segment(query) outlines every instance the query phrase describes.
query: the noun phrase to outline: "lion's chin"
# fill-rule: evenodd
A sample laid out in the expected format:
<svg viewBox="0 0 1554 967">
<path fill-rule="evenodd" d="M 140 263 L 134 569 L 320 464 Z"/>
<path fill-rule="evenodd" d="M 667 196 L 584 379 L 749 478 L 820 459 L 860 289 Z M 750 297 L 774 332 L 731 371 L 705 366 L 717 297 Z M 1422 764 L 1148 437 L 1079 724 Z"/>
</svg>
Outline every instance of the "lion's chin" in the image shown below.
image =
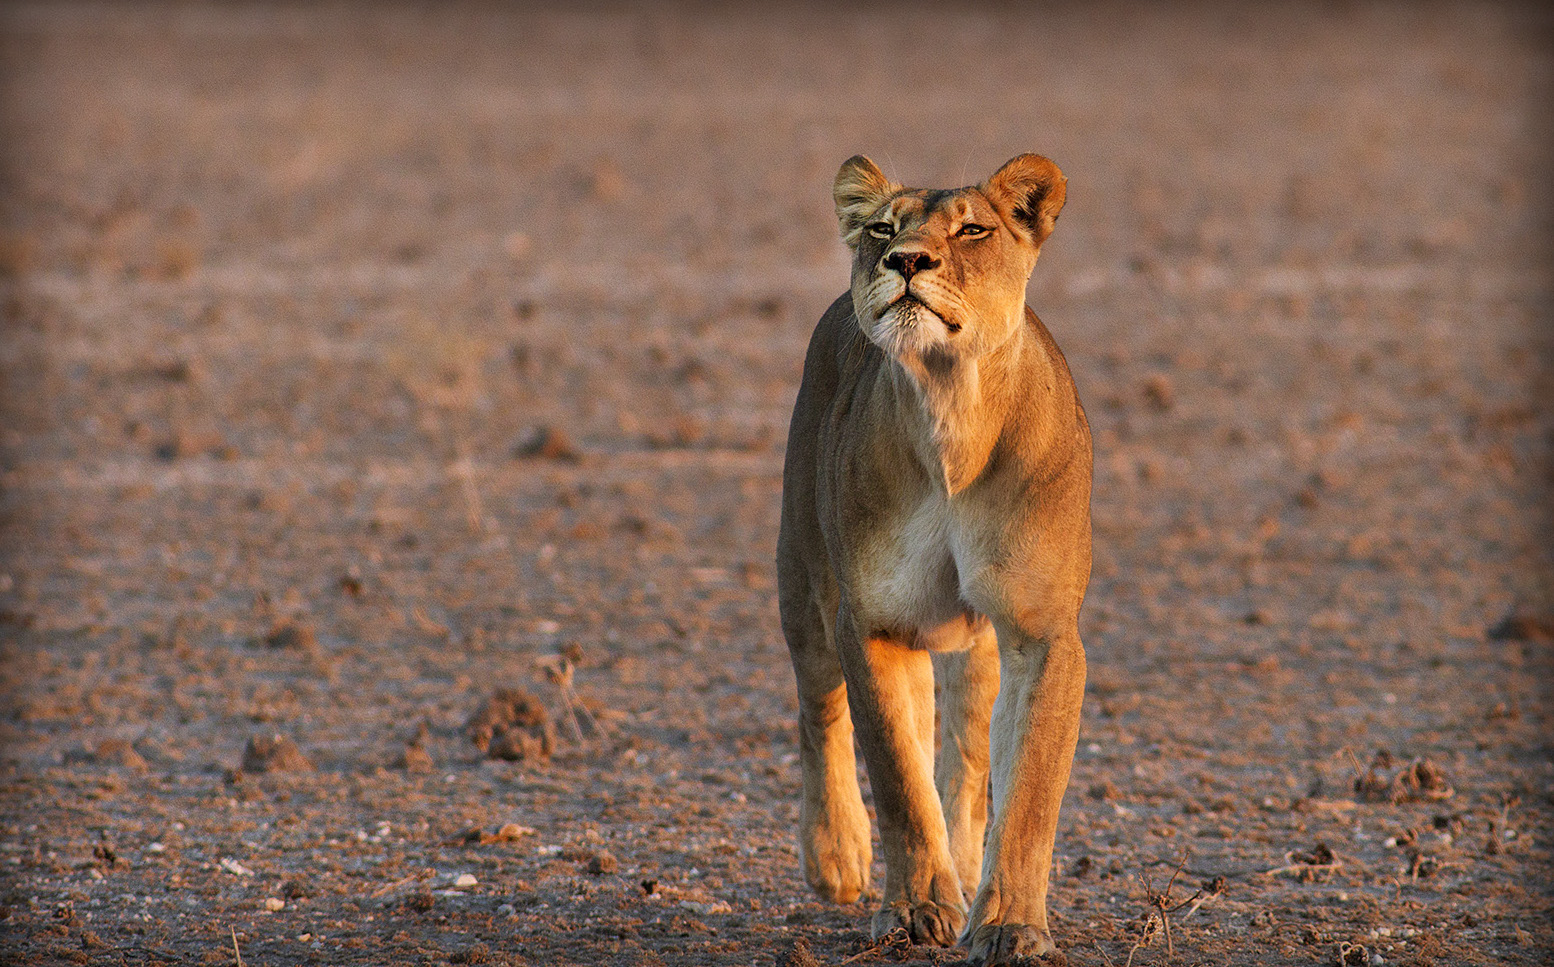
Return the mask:
<svg viewBox="0 0 1554 967">
<path fill-rule="evenodd" d="M 872 341 L 887 353 L 899 359 L 920 357 L 925 351 L 944 344 L 949 334 L 960 328 L 951 324 L 914 297 L 903 297 L 887 307 L 869 329 L 869 335 Z"/>
</svg>

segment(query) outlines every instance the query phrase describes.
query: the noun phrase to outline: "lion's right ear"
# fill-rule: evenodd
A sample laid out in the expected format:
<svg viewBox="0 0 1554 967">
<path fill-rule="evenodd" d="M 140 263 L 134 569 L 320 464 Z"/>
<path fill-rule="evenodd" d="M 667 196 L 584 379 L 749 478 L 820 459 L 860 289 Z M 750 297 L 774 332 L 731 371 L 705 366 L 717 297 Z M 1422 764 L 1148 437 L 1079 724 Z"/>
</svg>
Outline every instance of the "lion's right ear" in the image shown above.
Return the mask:
<svg viewBox="0 0 1554 967">
<path fill-rule="evenodd" d="M 870 216 L 893 194 L 900 190 L 900 186 L 890 181 L 869 158 L 856 154 L 841 166 L 834 183 L 833 194 L 839 226 L 843 239 L 850 248 L 856 248 L 864 226 Z"/>
</svg>

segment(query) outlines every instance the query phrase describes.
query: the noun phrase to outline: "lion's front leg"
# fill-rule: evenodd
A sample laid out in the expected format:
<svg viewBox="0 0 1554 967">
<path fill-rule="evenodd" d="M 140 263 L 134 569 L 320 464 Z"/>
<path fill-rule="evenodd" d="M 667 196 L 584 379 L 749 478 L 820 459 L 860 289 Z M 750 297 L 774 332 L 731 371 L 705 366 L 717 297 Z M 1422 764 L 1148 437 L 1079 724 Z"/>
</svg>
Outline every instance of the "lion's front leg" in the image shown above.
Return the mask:
<svg viewBox="0 0 1554 967">
<path fill-rule="evenodd" d="M 798 686 L 800 746 L 803 794 L 800 822 L 800 841 L 805 879 L 818 894 L 837 903 L 853 903 L 869 886 L 872 853 L 869 819 L 862 800 L 853 745 L 853 730 L 846 687 L 834 644 L 817 608 L 792 606 L 782 615 Z"/>
<path fill-rule="evenodd" d="M 1001 668 L 1001 686 L 992 715 L 991 746 L 994 818 L 988 839 L 984 879 L 974 899 L 963 941 L 970 947 L 970 963 L 980 965 L 1006 964 L 1012 957 L 1041 955 L 1054 949 L 1047 922 L 1046 897 L 1058 815 L 1077 743 L 1085 678 L 1085 657 L 1076 628 L 1046 642 L 1001 624 L 997 629 Z"/>
<path fill-rule="evenodd" d="M 838 621 L 837 644 L 846 677 L 854 721 L 873 789 L 886 863 L 886 879 L 883 902 L 871 925 L 876 938 L 899 926 L 906 929 L 913 942 L 952 945 L 965 922 L 965 905 L 949 853 L 945 822 L 933 780 L 934 730 L 932 656 L 882 638 L 863 638 L 847 620 Z"/>
<path fill-rule="evenodd" d="M 945 817 L 951 854 L 966 899 L 972 899 L 980 883 L 988 808 L 988 784 L 990 772 L 990 715 L 999 688 L 999 660 L 993 627 L 985 623 L 973 634 L 966 650 L 935 655 L 935 669 L 943 673 L 940 702 L 940 742 L 935 776 Z"/>
</svg>

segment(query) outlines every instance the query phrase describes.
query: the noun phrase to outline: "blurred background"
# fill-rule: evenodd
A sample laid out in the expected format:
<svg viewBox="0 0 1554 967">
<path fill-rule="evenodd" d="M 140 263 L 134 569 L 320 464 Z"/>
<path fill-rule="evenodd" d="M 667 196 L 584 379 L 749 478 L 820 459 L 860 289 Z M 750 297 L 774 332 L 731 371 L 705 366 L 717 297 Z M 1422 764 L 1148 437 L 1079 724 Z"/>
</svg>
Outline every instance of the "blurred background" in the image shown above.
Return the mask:
<svg viewBox="0 0 1554 967">
<path fill-rule="evenodd" d="M 1069 176 L 1068 203 L 1030 283 L 1030 301 L 1067 353 L 1096 434 L 1095 570 L 1083 618 L 1091 685 L 1051 892 L 1055 932 L 1073 963 L 1166 962 L 1152 896 L 1211 898 L 1172 934 L 1181 963 L 1540 963 L 1551 947 L 1554 757 L 1550 756 L 1551 520 L 1550 132 L 1554 21 L 1535 4 L 606 5 L 43 3 L 0 10 L 0 948 L 11 961 L 265 963 L 806 963 L 889 956 L 867 946 L 867 910 L 814 903 L 798 872 L 793 681 L 777 622 L 773 561 L 785 432 L 810 328 L 848 281 L 829 193 L 838 165 L 859 152 L 911 186 L 974 184 L 1023 150 L 1051 156 Z"/>
</svg>

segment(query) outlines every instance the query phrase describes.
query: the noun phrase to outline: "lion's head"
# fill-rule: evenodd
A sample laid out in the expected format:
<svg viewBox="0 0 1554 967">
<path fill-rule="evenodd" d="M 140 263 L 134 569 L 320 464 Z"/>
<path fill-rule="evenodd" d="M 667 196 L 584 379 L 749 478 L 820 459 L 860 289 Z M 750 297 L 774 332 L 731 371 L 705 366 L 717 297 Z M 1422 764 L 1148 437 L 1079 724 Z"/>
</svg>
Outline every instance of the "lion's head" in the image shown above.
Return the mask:
<svg viewBox="0 0 1554 967">
<path fill-rule="evenodd" d="M 1064 202 L 1067 181 L 1052 160 L 1025 153 L 1009 161 L 981 185 L 949 190 L 907 189 L 890 181 L 870 159 L 856 155 L 841 166 L 833 190 L 842 236 L 854 254 L 851 284 L 854 310 L 866 337 L 910 369 L 933 369 L 957 359 L 978 357 L 1002 344 L 1023 322 L 1025 285 Z"/>
</svg>

